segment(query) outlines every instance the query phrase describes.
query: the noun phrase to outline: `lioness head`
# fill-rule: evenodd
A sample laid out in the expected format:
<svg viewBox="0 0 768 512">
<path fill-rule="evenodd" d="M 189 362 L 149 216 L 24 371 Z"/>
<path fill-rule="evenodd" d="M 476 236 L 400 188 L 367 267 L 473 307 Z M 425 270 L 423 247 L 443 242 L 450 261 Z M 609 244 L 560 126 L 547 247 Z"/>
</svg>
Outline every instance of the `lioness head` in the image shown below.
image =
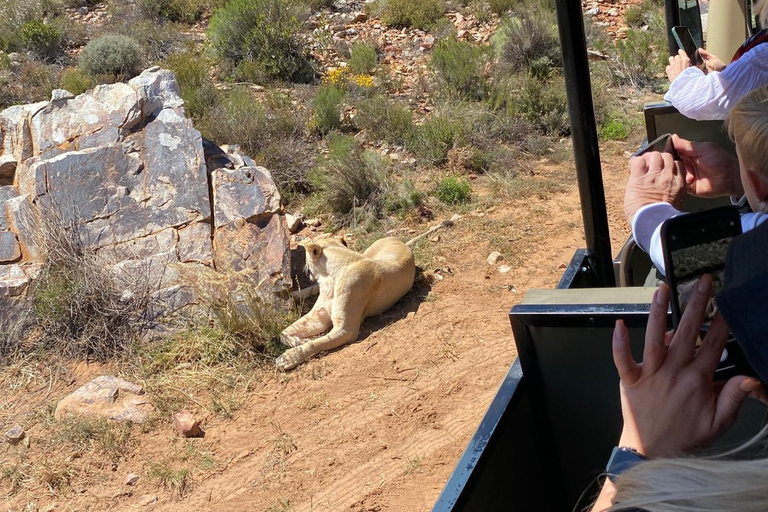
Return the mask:
<svg viewBox="0 0 768 512">
<path fill-rule="evenodd" d="M 306 263 L 305 270 L 317 279 L 317 278 L 326 274 L 325 265 L 324 250 L 329 247 L 341 247 L 346 248 L 348 244 L 342 239 L 329 237 L 327 238 L 320 238 L 313 240 L 305 240 L 299 243 L 305 249 L 306 257 Z"/>
</svg>

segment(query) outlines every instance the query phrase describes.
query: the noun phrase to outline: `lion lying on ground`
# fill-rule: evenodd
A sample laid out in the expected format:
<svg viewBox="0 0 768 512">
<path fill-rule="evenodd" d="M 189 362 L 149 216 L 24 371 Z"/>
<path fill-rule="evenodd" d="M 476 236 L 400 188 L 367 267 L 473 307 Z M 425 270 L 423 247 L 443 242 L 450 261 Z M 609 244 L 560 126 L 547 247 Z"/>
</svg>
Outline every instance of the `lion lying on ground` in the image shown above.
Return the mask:
<svg viewBox="0 0 768 512">
<path fill-rule="evenodd" d="M 357 339 L 362 321 L 366 317 L 382 313 L 394 304 L 411 289 L 415 276 L 414 258 L 410 249 L 396 238 L 388 237 L 376 241 L 362 254 L 353 251 L 340 241 L 332 238 L 303 242 L 306 253 L 307 268 L 319 285 L 319 296 L 311 311 L 281 332 L 281 341 L 291 347 L 276 360 L 277 367 L 282 370 L 290 370 L 320 352 L 334 349 Z M 326 334 L 315 339 L 309 339 L 326 332 Z"/>
</svg>

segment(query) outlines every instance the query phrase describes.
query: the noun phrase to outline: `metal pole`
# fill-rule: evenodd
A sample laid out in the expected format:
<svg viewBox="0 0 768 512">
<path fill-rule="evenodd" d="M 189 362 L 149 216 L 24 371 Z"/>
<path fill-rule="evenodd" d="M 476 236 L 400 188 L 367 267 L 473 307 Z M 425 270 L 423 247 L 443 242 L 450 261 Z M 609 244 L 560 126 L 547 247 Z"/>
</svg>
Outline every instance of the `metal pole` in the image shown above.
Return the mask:
<svg viewBox="0 0 768 512">
<path fill-rule="evenodd" d="M 591 93 L 591 84 L 581 6 L 581 2 L 577 0 L 556 0 L 557 17 L 563 58 L 563 66 L 569 110 L 572 138 L 584 227 L 589 259 L 596 277 L 598 286 L 607 287 L 615 286 L 612 264 L 610 240 L 593 104 Z"/>
</svg>

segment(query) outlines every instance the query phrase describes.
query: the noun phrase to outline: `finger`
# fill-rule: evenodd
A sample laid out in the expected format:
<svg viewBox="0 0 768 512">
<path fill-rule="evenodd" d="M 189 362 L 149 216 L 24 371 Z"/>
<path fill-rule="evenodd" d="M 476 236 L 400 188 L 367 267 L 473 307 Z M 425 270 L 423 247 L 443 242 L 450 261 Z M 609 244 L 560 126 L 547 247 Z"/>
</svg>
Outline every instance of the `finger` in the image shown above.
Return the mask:
<svg viewBox="0 0 768 512">
<path fill-rule="evenodd" d="M 712 286 L 712 277 L 706 273 L 698 281 L 692 292 L 686 308 L 669 349 L 668 358 L 675 364 L 681 366 L 690 362 L 694 355 L 696 343 L 704 318 L 704 313 L 711 294 Z"/>
<path fill-rule="evenodd" d="M 694 155 L 693 142 L 682 138 L 675 134 L 672 134 L 672 142 L 675 149 L 681 156 L 686 155 Z"/>
<path fill-rule="evenodd" d="M 640 378 L 641 372 L 641 366 L 635 362 L 631 353 L 629 335 L 628 331 L 622 320 L 617 320 L 614 329 L 612 344 L 614 362 L 619 374 L 621 381 L 628 385 L 632 385 Z"/>
<path fill-rule="evenodd" d="M 664 336 L 664 344 L 667 349 L 671 343 L 675 333 L 674 329 L 666 332 Z"/>
<path fill-rule="evenodd" d="M 677 166 L 675 166 L 675 162 L 674 158 L 672 154 L 667 152 L 663 152 L 659 154 L 661 155 L 663 169 L 670 170 L 673 174 L 677 174 L 678 172 Z"/>
<path fill-rule="evenodd" d="M 707 374 L 714 374 L 718 365 L 727 341 L 729 330 L 723 318 L 717 313 L 710 325 L 709 330 L 703 340 L 693 363 Z"/>
<path fill-rule="evenodd" d="M 736 376 L 728 380 L 722 390 L 717 397 L 715 414 L 713 420 L 713 434 L 717 435 L 728 429 L 735 421 L 738 412 L 747 396 L 754 391 L 760 386 L 760 381 L 749 377 L 741 376 Z"/>
<path fill-rule="evenodd" d="M 630 174 L 645 174 L 648 169 L 647 164 L 644 158 L 642 156 L 638 157 L 632 157 L 629 162 L 629 167 L 628 167 Z"/>
<path fill-rule="evenodd" d="M 655 373 L 664 361 L 666 357 L 667 351 L 665 343 L 665 333 L 667 326 L 667 315 L 669 296 L 669 286 L 663 283 L 655 292 L 650 307 L 649 315 L 646 327 L 643 362 L 643 366 L 647 371 L 647 373 Z"/>
</svg>

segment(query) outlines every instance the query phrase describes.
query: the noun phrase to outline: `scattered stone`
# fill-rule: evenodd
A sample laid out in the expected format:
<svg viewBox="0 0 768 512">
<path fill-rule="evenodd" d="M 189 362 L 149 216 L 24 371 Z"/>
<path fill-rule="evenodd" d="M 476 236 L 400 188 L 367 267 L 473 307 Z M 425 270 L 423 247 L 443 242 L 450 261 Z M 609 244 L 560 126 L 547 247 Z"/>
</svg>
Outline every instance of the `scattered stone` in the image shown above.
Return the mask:
<svg viewBox="0 0 768 512">
<path fill-rule="evenodd" d="M 15 425 L 15 426 L 8 430 L 5 434 L 6 439 L 10 444 L 15 445 L 22 441 L 25 437 L 25 432 L 23 428 L 19 425 Z"/>
<path fill-rule="evenodd" d="M 285 215 L 287 230 L 292 234 L 297 233 L 301 228 L 303 224 L 303 216 L 300 214 L 295 215 L 289 214 Z"/>
<path fill-rule="evenodd" d="M 437 235 L 431 238 L 430 239 L 431 242 L 439 242 L 441 238 L 440 235 Z"/>
<path fill-rule="evenodd" d="M 139 498 L 139 506 L 148 506 L 153 504 L 157 502 L 158 500 L 157 496 L 155 495 L 145 495 Z"/>
<path fill-rule="evenodd" d="M 204 437 L 204 432 L 200 426 L 200 421 L 195 419 L 191 412 L 182 409 L 173 416 L 174 427 L 178 434 L 184 437 L 190 438 L 193 437 Z"/>
<path fill-rule="evenodd" d="M 505 265 L 503 266 L 501 266 L 496 270 L 500 273 L 507 273 L 511 271 L 513 267 Z"/>
<path fill-rule="evenodd" d="M 406 316 L 406 320 L 409 321 L 413 320 L 413 317 L 414 319 L 416 313 L 412 311 L 410 312 L 408 312 Z"/>
<path fill-rule="evenodd" d="M 322 221 L 318 218 L 311 218 L 313 219 L 308 219 L 304 221 L 305 225 L 312 227 L 319 227 L 322 225 Z"/>
<path fill-rule="evenodd" d="M 558 270 L 562 270 L 567 268 L 567 264 L 565 263 L 560 263 L 557 268 Z"/>
<path fill-rule="evenodd" d="M 144 389 L 140 386 L 113 376 L 100 376 L 79 388 L 74 392 L 59 401 L 54 414 L 55 419 L 59 420 L 68 415 L 80 415 L 104 417 L 121 422 L 144 423 L 154 408 L 144 396 Z M 124 392 L 124 397 L 120 392 Z"/>
<path fill-rule="evenodd" d="M 131 486 L 135 485 L 139 480 L 140 476 L 134 473 L 129 473 L 126 478 L 126 485 Z"/>
<path fill-rule="evenodd" d="M 492 251 L 487 258 L 487 262 L 492 265 L 495 265 L 499 263 L 504 260 L 503 256 L 500 252 L 496 251 Z"/>
</svg>

